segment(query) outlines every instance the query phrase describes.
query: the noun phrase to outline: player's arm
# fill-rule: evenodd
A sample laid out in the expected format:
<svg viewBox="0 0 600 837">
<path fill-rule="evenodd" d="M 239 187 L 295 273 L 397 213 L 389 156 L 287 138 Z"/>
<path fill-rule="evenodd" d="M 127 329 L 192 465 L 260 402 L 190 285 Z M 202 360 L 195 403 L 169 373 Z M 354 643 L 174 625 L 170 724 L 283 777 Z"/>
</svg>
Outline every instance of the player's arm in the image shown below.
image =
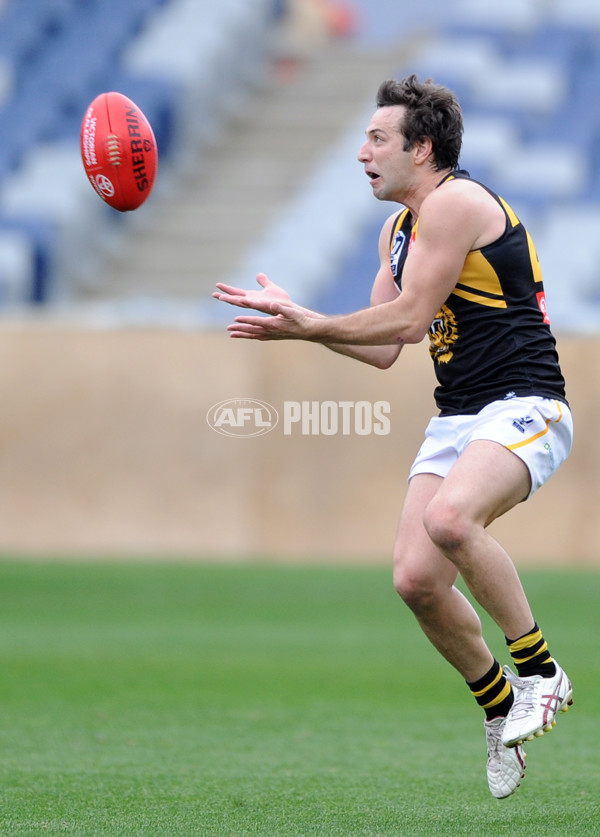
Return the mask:
<svg viewBox="0 0 600 837">
<path fill-rule="evenodd" d="M 396 212 L 385 221 L 380 234 L 378 248 L 380 265 L 373 284 L 370 300 L 371 307 L 375 307 L 395 300 L 399 294 L 392 272 L 390 261 L 390 240 L 394 221 L 398 214 Z M 395 362 L 404 344 L 398 342 L 388 345 L 361 345 L 331 342 L 324 344 L 331 350 L 369 364 L 381 369 L 387 369 Z"/>
<path fill-rule="evenodd" d="M 217 283 L 218 291 L 213 293 L 213 297 L 238 307 L 265 310 L 265 306 L 271 303 L 280 302 L 312 317 L 321 318 L 326 316 L 303 307 L 292 301 L 286 291 L 271 281 L 266 275 L 261 273 L 256 278 L 262 290 L 248 290 L 227 285 L 223 283 Z M 389 243 L 395 214 L 387 220 L 382 229 L 379 240 L 379 250 L 380 266 L 372 288 L 370 302 L 371 306 L 377 306 L 395 299 L 398 294 L 391 269 Z M 398 343 L 387 346 L 369 346 L 355 345 L 332 342 L 323 345 L 335 352 L 383 369 L 389 368 L 397 358 L 403 345 Z M 239 334 L 230 327 L 230 337 L 249 337 L 245 331 Z"/>
<path fill-rule="evenodd" d="M 433 319 L 454 288 L 459 277 L 467 254 L 481 236 L 483 221 L 477 206 L 471 199 L 468 190 L 442 188 L 431 193 L 422 203 L 417 236 L 405 262 L 402 280 L 402 293 L 393 300 L 346 315 L 334 317 L 316 317 L 305 312 L 297 311 L 281 303 L 275 303 L 260 310 L 272 315 L 266 318 L 239 316 L 229 328 L 238 335 L 258 339 L 301 339 L 313 342 L 381 346 L 420 342 L 426 334 Z"/>
</svg>

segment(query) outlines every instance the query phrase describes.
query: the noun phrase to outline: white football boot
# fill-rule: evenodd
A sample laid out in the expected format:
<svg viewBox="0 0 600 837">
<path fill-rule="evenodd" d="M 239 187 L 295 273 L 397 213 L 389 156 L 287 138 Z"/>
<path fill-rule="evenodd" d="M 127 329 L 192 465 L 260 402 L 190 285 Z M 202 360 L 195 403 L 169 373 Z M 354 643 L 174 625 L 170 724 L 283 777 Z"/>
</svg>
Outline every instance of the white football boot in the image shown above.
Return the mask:
<svg viewBox="0 0 600 837">
<path fill-rule="evenodd" d="M 519 745 L 508 748 L 501 741 L 506 719 L 501 716 L 492 720 L 484 722 L 486 736 L 488 757 L 487 762 L 487 775 L 489 788 L 492 795 L 498 799 L 510 796 L 518 788 L 525 773 L 525 753 Z"/>
<path fill-rule="evenodd" d="M 517 677 L 508 666 L 504 666 L 504 671 L 513 688 L 515 697 L 513 705 L 507 716 L 502 733 L 502 742 L 505 747 L 512 748 L 550 731 L 556 723 L 556 716 L 559 711 L 566 712 L 573 701 L 572 696 L 573 692 L 571 683 L 562 668 L 555 662 L 556 672 L 552 678 L 545 678 L 540 675 L 525 677 Z"/>
</svg>

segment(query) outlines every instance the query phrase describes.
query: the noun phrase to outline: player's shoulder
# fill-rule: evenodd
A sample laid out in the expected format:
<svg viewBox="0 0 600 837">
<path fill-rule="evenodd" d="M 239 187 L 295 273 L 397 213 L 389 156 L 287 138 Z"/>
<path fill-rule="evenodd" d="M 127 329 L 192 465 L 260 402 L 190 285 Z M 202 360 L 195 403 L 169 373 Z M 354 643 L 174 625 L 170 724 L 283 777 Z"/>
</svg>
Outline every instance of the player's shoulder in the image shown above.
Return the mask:
<svg viewBox="0 0 600 837">
<path fill-rule="evenodd" d="M 388 215 L 384 221 L 383 228 L 391 230 L 398 220 L 407 210 L 403 207 L 397 207 L 395 211 Z"/>
<path fill-rule="evenodd" d="M 429 203 L 445 203 L 451 201 L 461 204 L 478 203 L 497 202 L 497 198 L 489 187 L 467 175 L 459 176 L 450 175 L 440 184 L 430 192 L 427 199 Z"/>
<path fill-rule="evenodd" d="M 383 224 L 380 235 L 390 237 L 393 231 L 402 221 L 405 218 L 408 211 L 406 207 L 400 207 L 387 217 Z"/>
<path fill-rule="evenodd" d="M 407 210 L 406 208 L 399 208 L 387 217 L 381 228 L 379 238 L 379 249 L 381 253 L 389 250 L 391 246 L 394 235 L 406 214 Z"/>
<path fill-rule="evenodd" d="M 440 230 L 445 230 L 448 237 L 467 244 L 469 250 L 477 249 L 499 239 L 506 229 L 506 214 L 497 196 L 481 183 L 466 177 L 450 177 L 429 193 L 422 203 L 420 213 L 420 229 L 422 234 L 424 227 L 439 234 Z"/>
<path fill-rule="evenodd" d="M 465 177 L 449 177 L 429 193 L 423 201 L 419 215 L 446 216 L 450 213 L 457 221 L 461 218 L 472 217 L 475 221 L 488 214 L 495 215 L 501 212 L 498 199 L 491 190 L 478 181 Z"/>
</svg>

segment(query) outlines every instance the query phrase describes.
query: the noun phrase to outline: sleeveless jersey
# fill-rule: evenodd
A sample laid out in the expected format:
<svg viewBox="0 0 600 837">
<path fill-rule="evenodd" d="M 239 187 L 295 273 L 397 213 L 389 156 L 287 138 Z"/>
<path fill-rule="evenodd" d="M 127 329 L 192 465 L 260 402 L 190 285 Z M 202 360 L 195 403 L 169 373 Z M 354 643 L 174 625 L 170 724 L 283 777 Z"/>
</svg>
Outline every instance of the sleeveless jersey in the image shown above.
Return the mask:
<svg viewBox="0 0 600 837">
<path fill-rule="evenodd" d="M 471 179 L 467 171 L 457 170 L 443 179 L 442 183 L 454 178 L 468 179 L 485 189 L 501 205 L 506 217 L 506 230 L 495 242 L 468 253 L 458 282 L 434 319 L 429 330 L 430 351 L 438 383 L 434 395 L 441 415 L 474 414 L 492 401 L 518 396 L 534 395 L 566 401 L 564 382 L 546 308 L 541 269 L 531 237 L 508 204 L 484 185 Z M 413 227 L 409 210 L 405 209 L 395 218 L 390 243 L 392 269 L 397 287 L 402 291 L 402 270 L 412 242 L 418 234 L 418 219 Z"/>
</svg>

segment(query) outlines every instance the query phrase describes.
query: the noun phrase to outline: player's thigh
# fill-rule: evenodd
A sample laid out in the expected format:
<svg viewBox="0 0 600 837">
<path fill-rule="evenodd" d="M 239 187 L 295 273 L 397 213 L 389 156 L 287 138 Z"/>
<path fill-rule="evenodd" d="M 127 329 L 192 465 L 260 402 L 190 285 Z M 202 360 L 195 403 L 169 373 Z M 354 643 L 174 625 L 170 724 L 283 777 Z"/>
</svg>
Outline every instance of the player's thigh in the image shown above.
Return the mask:
<svg viewBox="0 0 600 837">
<path fill-rule="evenodd" d="M 484 527 L 528 497 L 531 486 L 531 477 L 525 462 L 500 443 L 486 440 L 474 440 L 468 444 L 432 499 L 427 511 L 428 521 L 437 514 L 468 525 L 476 524 Z"/>
<path fill-rule="evenodd" d="M 433 474 L 418 474 L 410 479 L 398 527 L 394 549 L 394 585 L 403 598 L 408 598 L 413 594 L 433 589 L 440 585 L 445 587 L 452 586 L 456 580 L 457 570 L 454 564 L 447 559 L 432 541 L 427 532 L 423 522 L 425 510 L 440 489 L 444 481 L 441 477 Z"/>
</svg>

